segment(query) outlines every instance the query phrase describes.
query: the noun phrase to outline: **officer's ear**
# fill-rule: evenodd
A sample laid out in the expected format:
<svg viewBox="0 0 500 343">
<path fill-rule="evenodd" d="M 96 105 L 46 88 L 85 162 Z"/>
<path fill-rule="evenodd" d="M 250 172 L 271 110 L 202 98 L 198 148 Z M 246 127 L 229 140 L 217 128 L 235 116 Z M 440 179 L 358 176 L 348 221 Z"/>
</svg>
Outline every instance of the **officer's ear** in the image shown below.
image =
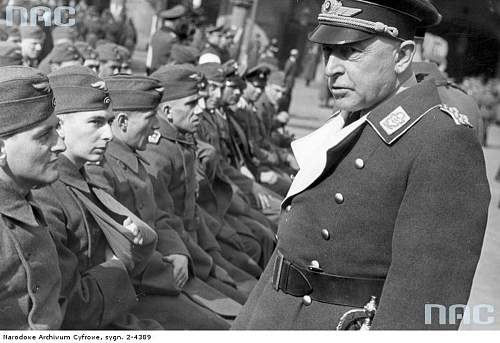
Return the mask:
<svg viewBox="0 0 500 343">
<path fill-rule="evenodd" d="M 6 166 L 7 162 L 7 154 L 5 146 L 4 140 L 0 138 L 0 168 L 2 168 Z"/>
<path fill-rule="evenodd" d="M 115 116 L 114 122 L 115 122 L 118 127 L 121 131 L 126 132 L 128 128 L 128 124 L 129 120 L 128 114 L 124 112 L 118 112 Z"/>
<path fill-rule="evenodd" d="M 398 75 L 400 75 L 407 71 L 410 67 L 416 50 L 415 42 L 410 40 L 402 42 L 396 52 L 395 71 Z"/>
</svg>

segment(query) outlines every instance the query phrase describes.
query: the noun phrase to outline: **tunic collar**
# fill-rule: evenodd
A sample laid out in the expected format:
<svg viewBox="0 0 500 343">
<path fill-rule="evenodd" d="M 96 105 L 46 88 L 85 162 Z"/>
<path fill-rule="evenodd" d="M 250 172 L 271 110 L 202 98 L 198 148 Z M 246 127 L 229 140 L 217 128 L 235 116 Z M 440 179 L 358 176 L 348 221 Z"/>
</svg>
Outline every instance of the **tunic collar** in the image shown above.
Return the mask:
<svg viewBox="0 0 500 343">
<path fill-rule="evenodd" d="M 41 215 L 41 211 L 32 203 L 30 203 L 31 199 L 31 193 L 24 194 L 11 183 L 3 181 L 0 181 L 0 214 L 10 218 L 16 221 L 24 223 L 30 226 L 40 226 L 40 221 L 36 219 Z M 36 214 L 33 212 L 35 211 L 39 212 Z M 41 220 L 44 217 L 40 217 Z"/>
<path fill-rule="evenodd" d="M 79 170 L 67 157 L 61 154 L 58 161 L 59 180 L 65 184 L 69 186 L 77 189 L 86 193 L 90 192 L 88 185 L 83 173 L 83 168 Z"/>
<path fill-rule="evenodd" d="M 106 152 L 106 154 L 125 164 L 130 169 L 137 174 L 139 171 L 139 160 L 146 164 L 150 164 L 140 156 L 128 146 L 123 142 L 117 139 L 113 139 L 108 145 Z"/>
</svg>

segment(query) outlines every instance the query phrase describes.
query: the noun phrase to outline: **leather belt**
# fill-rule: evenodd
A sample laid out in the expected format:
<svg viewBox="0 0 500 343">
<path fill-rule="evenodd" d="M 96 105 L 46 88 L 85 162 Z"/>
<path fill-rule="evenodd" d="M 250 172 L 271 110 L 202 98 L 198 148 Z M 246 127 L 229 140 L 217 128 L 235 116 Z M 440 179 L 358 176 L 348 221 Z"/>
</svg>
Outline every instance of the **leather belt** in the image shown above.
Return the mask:
<svg viewBox="0 0 500 343">
<path fill-rule="evenodd" d="M 300 297 L 308 295 L 314 300 L 325 303 L 363 308 L 372 296 L 380 297 L 386 279 L 362 278 L 341 276 L 330 274 L 320 271 L 300 267 L 285 259 L 279 251 L 275 263 L 272 283 L 275 290 L 281 290 L 285 293 L 293 296 Z"/>
</svg>

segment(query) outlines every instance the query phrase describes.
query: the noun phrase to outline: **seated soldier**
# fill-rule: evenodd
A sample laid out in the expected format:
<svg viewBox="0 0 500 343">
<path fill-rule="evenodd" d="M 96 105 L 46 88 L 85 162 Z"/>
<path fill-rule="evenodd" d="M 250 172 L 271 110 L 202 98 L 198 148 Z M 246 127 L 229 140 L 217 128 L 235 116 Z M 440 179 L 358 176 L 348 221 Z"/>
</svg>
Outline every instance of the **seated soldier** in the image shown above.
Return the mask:
<svg viewBox="0 0 500 343">
<path fill-rule="evenodd" d="M 28 67 L 0 67 L 0 99 L 3 108 L 0 114 L 0 232 L 1 238 L 0 261 L 0 280 L 2 287 L 0 302 L 0 322 L 3 330 L 40 330 L 45 329 L 56 330 L 60 328 L 63 319 L 66 299 L 60 296 L 61 288 L 61 275 L 57 262 L 57 251 L 41 211 L 32 201 L 31 189 L 53 183 L 58 177 L 56 162 L 59 154 L 66 148 L 56 131 L 58 121 L 54 114 L 53 95 L 47 78 L 36 70 Z"/>
<path fill-rule="evenodd" d="M 117 44 L 111 43 L 104 43 L 96 47 L 96 51 L 99 58 L 100 65 L 99 72 L 99 77 L 104 77 L 119 74 L 122 64 L 122 57 L 119 52 Z"/>
<path fill-rule="evenodd" d="M 238 104 L 232 108 L 226 107 L 224 108 L 227 113 L 235 118 L 245 131 L 248 141 L 250 147 L 249 152 L 251 154 L 246 156 L 247 165 L 257 181 L 261 182 L 267 187 L 282 196 L 285 196 L 291 184 L 289 169 L 295 162 L 293 156 L 289 153 L 285 153 L 270 143 L 266 131 L 266 126 L 255 105 L 263 93 L 266 85 L 270 69 L 263 66 L 258 66 L 245 73 L 246 88 Z"/>
<path fill-rule="evenodd" d="M 80 41 L 79 41 L 75 43 L 75 46 L 82 57 L 84 61 L 83 60 L 83 65 L 91 69 L 97 74 L 99 73 L 100 66 L 99 57 L 97 53 L 88 43 Z"/>
<path fill-rule="evenodd" d="M 79 52 L 74 45 L 70 44 L 61 44 L 56 46 L 55 46 L 50 55 L 48 60 L 50 72 L 53 72 L 59 69 L 64 67 L 83 64 L 83 58 Z"/>
<path fill-rule="evenodd" d="M 114 197 L 137 216 L 154 228 L 159 236 L 157 249 L 173 267 L 175 283 L 178 288 L 199 300 L 206 306 L 220 314 L 230 317 L 234 315 L 241 306 L 223 294 L 217 291 L 196 277 L 196 267 L 187 248 L 173 227 L 173 214 L 163 211 L 156 203 L 154 196 L 153 185 L 145 167 L 145 161 L 137 154 L 146 148 L 149 136 L 157 125 L 156 110 L 162 95 L 163 89 L 158 81 L 148 77 L 129 75 L 118 75 L 104 79 L 109 89 L 115 115 L 115 119 L 112 125 L 113 139 L 106 150 L 104 159 L 99 165 L 93 164 L 86 165 L 86 170 L 94 181 L 105 186 Z M 211 295 L 218 302 L 204 302 L 203 293 Z M 228 309 L 221 305 L 229 305 Z M 172 243 L 175 236 L 175 245 Z"/>
<path fill-rule="evenodd" d="M 204 214 L 198 210 L 196 203 L 197 194 L 200 194 L 196 172 L 197 157 L 196 153 L 198 146 L 192 136 L 199 123 L 199 113 L 204 109 L 197 102 L 204 100 L 199 93 L 197 80 L 189 78 L 194 75 L 202 77 L 191 69 L 179 66 L 170 66 L 161 68 L 151 75 L 160 80 L 166 88 L 158 110 L 159 128 L 154 135 L 150 136 L 148 148 L 140 154 L 151 163 L 146 167 L 153 177 L 155 185 L 155 195 L 159 206 L 166 211 L 175 213 L 179 218 L 180 225 L 177 227 L 183 228 L 199 239 L 200 247 L 210 243 L 209 249 L 205 249 L 209 258 L 214 260 L 213 266 L 216 278 L 223 281 L 227 279 L 224 275 L 227 270 L 221 270 L 220 266 L 229 267 L 231 274 L 239 278 L 247 287 L 238 287 L 248 294 L 249 288 L 253 287 L 252 278 L 240 271 L 223 259 L 221 255 L 221 248 L 209 228 L 200 217 Z M 204 278 L 208 283 L 223 292 L 217 285 L 218 280 Z M 203 242 L 201 238 L 211 237 L 211 242 Z M 169 203 L 174 210 L 168 208 Z"/>
<path fill-rule="evenodd" d="M 35 195 L 43 207 L 59 252 L 59 259 L 63 276 L 63 293 L 69 300 L 63 327 L 67 329 L 147 329 L 162 328 L 157 322 L 145 319 L 139 320 L 129 312 L 140 318 L 154 318 L 166 329 L 227 329 L 227 323 L 221 318 L 197 304 L 182 294 L 173 277 L 171 264 L 167 261 L 171 256 L 164 256 L 155 251 L 157 236 L 154 231 L 97 185 L 89 182 L 84 169 L 84 163 L 100 161 L 112 137 L 110 122 L 114 119 L 111 111 L 109 94 L 104 82 L 86 67 L 66 67 L 50 75 L 50 80 L 59 101 L 56 109 L 61 125 L 59 132 L 66 142 L 68 147 L 58 166 L 60 179 L 49 187 L 38 190 Z M 163 233 L 171 247 L 181 253 L 187 253 L 180 242 L 176 241 L 175 233 L 167 239 L 167 233 Z M 150 93 L 141 94 L 143 101 L 152 101 L 157 94 L 154 83 Z"/>
</svg>

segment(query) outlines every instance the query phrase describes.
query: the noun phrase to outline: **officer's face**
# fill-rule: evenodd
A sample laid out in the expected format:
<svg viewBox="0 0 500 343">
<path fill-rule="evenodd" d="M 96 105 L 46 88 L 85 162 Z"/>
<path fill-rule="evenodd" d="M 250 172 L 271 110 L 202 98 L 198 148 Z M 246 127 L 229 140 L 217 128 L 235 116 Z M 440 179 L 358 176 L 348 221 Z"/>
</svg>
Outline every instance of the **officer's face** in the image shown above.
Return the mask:
<svg viewBox="0 0 500 343">
<path fill-rule="evenodd" d="M 286 88 L 279 85 L 273 84 L 269 84 L 266 88 L 266 94 L 271 102 L 274 104 L 278 104 L 283 98 L 286 90 Z"/>
<path fill-rule="evenodd" d="M 42 46 L 43 40 L 39 39 L 30 38 L 26 38 L 21 40 L 21 44 L 22 52 L 23 56 L 31 59 L 35 59 L 38 58 L 42 50 Z"/>
<path fill-rule="evenodd" d="M 59 131 L 66 144 L 67 148 L 64 154 L 79 167 L 87 162 L 97 162 L 101 160 L 108 144 L 112 138 L 112 134 L 110 125 L 114 117 L 111 111 L 102 110 L 98 111 L 82 112 L 60 115 L 61 122 Z"/>
<path fill-rule="evenodd" d="M 169 108 L 167 116 L 172 125 L 182 132 L 192 133 L 196 132 L 200 122 L 199 116 L 206 107 L 204 100 L 204 98 L 200 98 L 196 95 L 188 97 L 169 102 Z"/>
<path fill-rule="evenodd" d="M 244 92 L 244 97 L 249 100 L 253 102 L 257 101 L 263 92 L 263 88 L 251 82 L 247 82 L 247 86 Z"/>
<path fill-rule="evenodd" d="M 207 39 L 208 42 L 213 45 L 219 46 L 221 43 L 222 38 L 222 34 L 219 32 L 213 32 L 215 33 L 208 34 Z"/>
<path fill-rule="evenodd" d="M 57 132 L 58 120 L 56 116 L 52 114 L 50 117 L 35 127 L 31 129 L 0 140 L 0 145 L 2 149 L 2 155 L 5 159 L 2 162 L 2 167 L 5 173 L 9 175 L 16 183 L 20 187 L 27 190 L 32 188 L 46 185 L 56 181 L 58 177 L 56 162 L 58 158 L 58 154 L 64 151 L 66 147 L 63 141 Z"/>
<path fill-rule="evenodd" d="M 395 69 L 395 64 L 397 57 L 397 51 L 394 41 L 384 38 L 376 37 L 368 40 L 351 44 L 339 45 L 323 45 L 326 67 L 325 72 L 329 79 L 329 87 L 335 101 L 334 105 L 339 109 L 349 111 L 369 110 L 396 91 L 397 84 L 397 75 Z"/>
<path fill-rule="evenodd" d="M 233 105 L 237 103 L 241 97 L 242 93 L 239 87 L 231 85 L 226 85 L 223 90 L 221 102 L 222 103 L 229 106 Z"/>
<path fill-rule="evenodd" d="M 128 121 L 125 134 L 125 138 L 126 142 L 131 148 L 135 150 L 142 151 L 146 149 L 148 141 L 148 137 L 153 134 L 155 129 L 159 128 L 159 123 L 156 114 L 156 110 L 152 111 L 142 112 L 127 112 Z"/>
</svg>

